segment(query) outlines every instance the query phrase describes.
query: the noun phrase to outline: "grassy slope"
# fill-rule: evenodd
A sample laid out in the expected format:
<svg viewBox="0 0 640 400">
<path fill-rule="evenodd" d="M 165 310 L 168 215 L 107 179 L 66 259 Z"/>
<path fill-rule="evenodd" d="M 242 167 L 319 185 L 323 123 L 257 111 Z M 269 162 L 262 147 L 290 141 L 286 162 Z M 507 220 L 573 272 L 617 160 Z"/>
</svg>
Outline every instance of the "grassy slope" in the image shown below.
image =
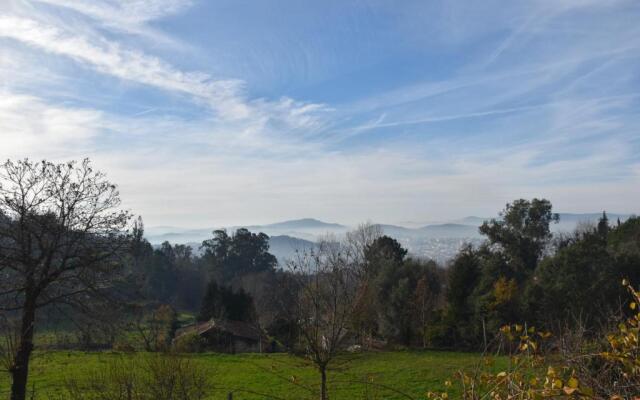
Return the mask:
<svg viewBox="0 0 640 400">
<path fill-rule="evenodd" d="M 464 353 L 427 351 L 429 352 L 401 352 L 367 353 L 341 358 L 329 375 L 332 399 L 350 399 L 365 398 L 365 391 L 369 392 L 371 398 L 398 399 L 408 398 L 401 394 L 381 387 L 383 385 L 408 394 L 414 398 L 424 398 L 427 390 L 442 390 L 444 381 L 460 368 L 472 368 L 478 361 L 478 355 Z M 225 392 L 242 389 L 286 399 L 316 398 L 302 386 L 316 387 L 318 375 L 307 362 L 284 354 L 261 355 L 257 354 L 225 355 L 221 354 L 197 354 L 189 357 L 209 372 L 212 382 L 217 388 L 212 399 L 226 399 Z M 77 377 L 95 370 L 108 363 L 110 358 L 117 357 L 114 353 L 58 352 L 38 354 L 32 364 L 30 383 L 35 385 L 39 398 L 47 398 L 48 394 L 58 393 L 66 378 Z M 0 398 L 6 398 L 9 383 L 7 374 L 0 376 Z M 237 390 L 234 399 L 258 399 L 266 397 Z M 374 385 L 363 385 L 363 381 L 371 381 Z M 146 357 L 141 352 L 135 357 Z"/>
</svg>

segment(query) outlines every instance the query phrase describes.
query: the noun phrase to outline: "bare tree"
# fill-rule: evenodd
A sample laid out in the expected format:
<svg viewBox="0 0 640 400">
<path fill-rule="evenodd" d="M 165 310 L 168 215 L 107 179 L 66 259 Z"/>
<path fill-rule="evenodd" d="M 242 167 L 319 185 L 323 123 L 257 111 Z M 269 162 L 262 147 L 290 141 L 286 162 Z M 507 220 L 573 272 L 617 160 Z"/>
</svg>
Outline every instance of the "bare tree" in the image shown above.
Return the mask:
<svg viewBox="0 0 640 400">
<path fill-rule="evenodd" d="M 121 210 L 119 193 L 115 186 L 108 181 L 103 173 L 93 170 L 88 159 L 80 163 L 72 162 L 59 164 L 43 161 L 35 163 L 28 160 L 4 162 L 0 169 L 0 310 L 17 316 L 19 322 L 17 340 L 8 370 L 12 377 L 11 400 L 25 400 L 29 363 L 34 343 L 34 328 L 37 310 L 52 305 L 73 303 L 84 306 L 89 305 L 89 295 L 105 295 L 120 264 L 117 257 L 125 246 L 128 238 L 125 229 L 130 217 L 129 213 Z"/>
<path fill-rule="evenodd" d="M 367 347 L 371 346 L 373 334 L 377 321 L 376 286 L 374 280 L 374 271 L 369 264 L 367 255 L 371 247 L 377 240 L 383 236 L 383 230 L 380 225 L 369 222 L 365 222 L 358 225 L 354 230 L 347 232 L 345 241 L 351 253 L 355 259 L 353 263 L 357 277 L 358 285 L 354 316 L 352 326 L 360 340 L 360 344 Z"/>
<path fill-rule="evenodd" d="M 308 356 L 315 365 L 320 374 L 320 398 L 324 400 L 328 398 L 327 387 L 327 369 L 336 356 L 349 332 L 348 331 L 354 311 L 356 292 L 358 287 L 355 263 L 357 258 L 348 245 L 328 240 L 321 242 L 316 250 L 301 254 L 289 264 L 295 282 L 298 295 L 294 310 L 297 320 L 300 337 Z"/>
<path fill-rule="evenodd" d="M 136 306 L 133 311 L 134 316 L 130 325 L 133 330 L 142 341 L 145 351 L 152 352 L 165 351 L 169 349 L 172 340 L 175 332 L 177 321 L 177 316 L 175 310 L 169 305 L 164 304 L 149 312 L 140 306 Z"/>
<path fill-rule="evenodd" d="M 347 232 L 345 243 L 349 248 L 349 252 L 355 259 L 356 263 L 354 263 L 358 268 L 357 273 L 360 275 L 367 275 L 366 255 L 369 248 L 377 239 L 383 236 L 383 228 L 378 224 L 374 224 L 370 222 L 363 222 L 351 231 Z"/>
<path fill-rule="evenodd" d="M 413 300 L 422 341 L 422 347 L 426 349 L 427 343 L 427 325 L 435 306 L 437 299 L 439 281 L 434 279 L 435 277 L 425 273 L 417 282 Z"/>
</svg>

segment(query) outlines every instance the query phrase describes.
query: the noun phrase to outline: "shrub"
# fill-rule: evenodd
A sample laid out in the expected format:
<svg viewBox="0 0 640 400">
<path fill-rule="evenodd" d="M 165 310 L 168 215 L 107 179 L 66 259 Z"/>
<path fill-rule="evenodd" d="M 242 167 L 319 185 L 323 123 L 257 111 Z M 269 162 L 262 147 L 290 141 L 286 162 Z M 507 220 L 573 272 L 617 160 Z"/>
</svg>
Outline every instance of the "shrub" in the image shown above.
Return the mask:
<svg viewBox="0 0 640 400">
<path fill-rule="evenodd" d="M 204 351 L 206 344 L 205 340 L 200 336 L 196 333 L 189 333 L 181 336 L 175 339 L 173 346 L 174 351 L 181 353 L 195 353 Z"/>
<path fill-rule="evenodd" d="M 455 382 L 446 382 L 447 388 L 457 383 L 461 388 L 464 400 L 492 399 L 496 400 L 517 399 L 521 400 L 556 399 L 581 399 L 608 400 L 639 399 L 640 385 L 640 292 L 636 290 L 625 279 L 623 283 L 632 297 L 629 307 L 633 315 L 619 324 L 617 330 L 605 336 L 606 351 L 598 351 L 598 341 L 586 342 L 575 348 L 575 353 L 563 353 L 559 360 L 555 362 L 553 357 L 546 357 L 539 349 L 550 334 L 520 325 L 506 326 L 501 329 L 501 335 L 508 343 L 515 344 L 515 352 L 510 358 L 509 368 L 496 374 L 482 367 L 470 374 L 463 371 L 457 372 Z M 438 393 L 428 392 L 428 398 L 436 400 L 450 399 L 449 394 L 447 391 Z"/>
<path fill-rule="evenodd" d="M 206 374 L 191 361 L 173 354 L 158 354 L 144 360 L 139 357 L 124 356 L 120 355 L 110 359 L 104 367 L 97 371 L 92 372 L 82 378 L 68 380 L 65 386 L 66 395 L 60 399 L 83 400 L 202 400 L 209 394 L 210 386 Z"/>
<path fill-rule="evenodd" d="M 112 350 L 116 352 L 129 353 L 133 353 L 136 351 L 134 347 L 130 343 L 123 341 L 117 341 L 112 345 Z"/>
</svg>

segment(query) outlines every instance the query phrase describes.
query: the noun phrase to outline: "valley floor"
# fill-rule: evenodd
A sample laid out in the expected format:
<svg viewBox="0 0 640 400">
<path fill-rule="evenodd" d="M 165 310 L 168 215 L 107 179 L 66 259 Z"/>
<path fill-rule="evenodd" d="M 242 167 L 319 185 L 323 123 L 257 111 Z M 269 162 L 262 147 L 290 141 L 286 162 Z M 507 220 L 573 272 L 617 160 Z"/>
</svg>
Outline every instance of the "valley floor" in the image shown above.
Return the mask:
<svg viewBox="0 0 640 400">
<path fill-rule="evenodd" d="M 330 398 L 335 399 L 425 399 L 427 391 L 443 390 L 445 381 L 452 378 L 453 374 L 460 369 L 473 369 L 480 360 L 480 355 L 468 353 L 433 351 L 404 351 L 367 353 L 344 356 L 338 359 L 329 375 Z M 186 356 L 207 372 L 214 387 L 211 399 L 227 399 L 227 392 L 234 392 L 234 399 L 299 399 L 316 398 L 312 391 L 317 389 L 318 375 L 307 361 L 285 354 L 243 354 L 233 355 L 204 353 Z M 33 359 L 29 386 L 35 388 L 38 399 L 48 399 L 61 394 L 66 380 L 90 375 L 108 364 L 111 359 L 122 356 L 116 352 L 88 353 L 73 351 L 55 351 L 37 354 Z M 3 373 L 0 377 L 0 398 L 8 398 L 9 376 Z M 136 353 L 131 357 L 149 357 L 144 353 Z"/>
</svg>

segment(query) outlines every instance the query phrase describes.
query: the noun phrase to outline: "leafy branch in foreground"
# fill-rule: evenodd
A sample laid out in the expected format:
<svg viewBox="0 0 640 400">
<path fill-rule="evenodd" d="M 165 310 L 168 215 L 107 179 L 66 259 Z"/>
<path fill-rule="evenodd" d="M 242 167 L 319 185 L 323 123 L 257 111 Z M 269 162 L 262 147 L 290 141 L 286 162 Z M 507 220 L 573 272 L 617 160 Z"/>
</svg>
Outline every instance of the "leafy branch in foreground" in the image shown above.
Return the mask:
<svg viewBox="0 0 640 400">
<path fill-rule="evenodd" d="M 534 328 L 516 324 L 502 327 L 500 333 L 507 343 L 515 347 L 515 351 L 510 357 L 509 367 L 497 373 L 491 371 L 484 367 L 470 373 L 463 371 L 456 373 L 454 381 L 445 381 L 446 391 L 427 393 L 427 398 L 435 400 L 451 399 L 450 390 L 455 385 L 461 389 L 463 400 L 475 400 L 488 399 L 499 400 L 580 399 L 607 400 L 640 399 L 640 310 L 640 293 L 624 279 L 623 284 L 628 290 L 632 298 L 629 307 L 633 315 L 619 324 L 616 332 L 606 335 L 607 351 L 562 357 L 559 361 L 554 362 L 554 357 L 548 357 L 540 349 L 552 334 L 545 332 L 539 332 Z M 583 363 L 598 364 L 599 368 L 576 368 L 578 358 Z M 486 358 L 485 366 L 491 365 L 490 359 Z M 600 372 L 607 371 L 606 375 Z"/>
<path fill-rule="evenodd" d="M 618 380 L 615 382 L 620 394 L 616 394 L 611 397 L 613 399 L 622 399 L 621 394 L 629 393 L 634 390 L 635 399 L 640 398 L 637 393 L 640 393 L 640 312 L 637 307 L 640 303 L 640 292 L 632 287 L 627 280 L 623 280 L 623 284 L 631 294 L 632 300 L 629 304 L 629 308 L 635 313 L 625 321 L 619 324 L 617 332 L 607 335 L 607 340 L 611 350 L 602 353 L 601 357 L 617 366 L 619 370 Z"/>
</svg>

